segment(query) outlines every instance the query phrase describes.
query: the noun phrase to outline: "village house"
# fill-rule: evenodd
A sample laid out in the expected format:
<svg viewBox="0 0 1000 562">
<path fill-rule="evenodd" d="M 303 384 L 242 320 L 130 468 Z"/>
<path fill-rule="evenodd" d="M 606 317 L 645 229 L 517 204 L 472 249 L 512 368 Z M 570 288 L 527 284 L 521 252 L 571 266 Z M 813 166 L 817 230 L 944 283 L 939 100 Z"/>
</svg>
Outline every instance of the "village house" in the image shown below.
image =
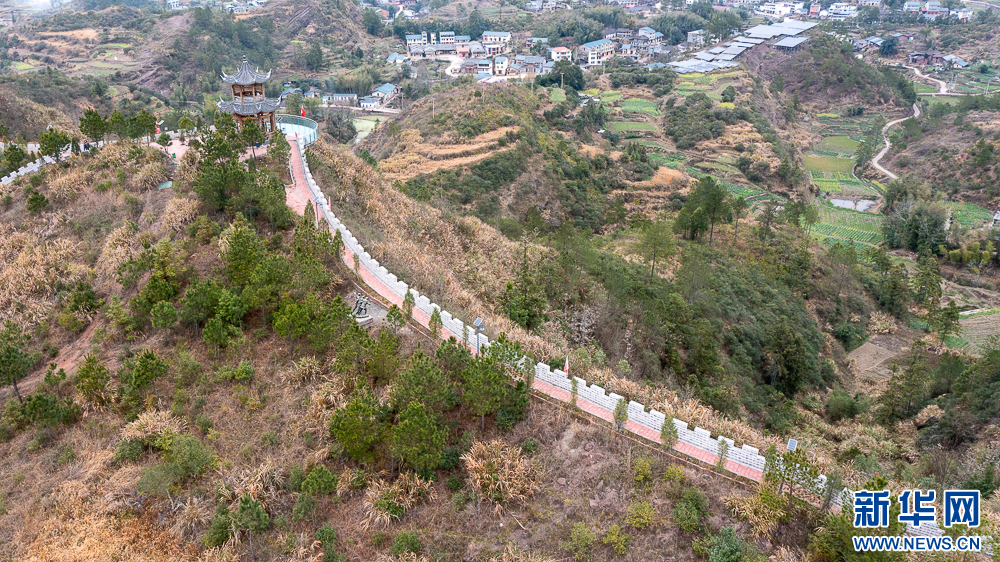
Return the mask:
<svg viewBox="0 0 1000 562">
<path fill-rule="evenodd" d="M 550 54 L 553 61 L 557 61 L 570 60 L 572 56 L 572 51 L 566 47 L 561 46 L 559 47 L 555 47 L 550 50 Z"/>
<path fill-rule="evenodd" d="M 604 61 L 609 60 L 614 52 L 614 43 L 607 39 L 601 39 L 580 45 L 578 52 L 578 58 L 590 65 L 602 65 Z"/>
<path fill-rule="evenodd" d="M 698 30 L 688 32 L 687 37 L 687 41 L 690 46 L 694 48 L 702 48 L 705 44 L 705 32 L 702 28 Z"/>
<path fill-rule="evenodd" d="M 951 10 L 950 16 L 959 20 L 960 21 L 967 21 L 971 20 L 974 15 L 973 9 L 966 8 L 962 8 L 957 10 Z"/>
<path fill-rule="evenodd" d="M 919 1 L 909 0 L 904 3 L 903 10 L 904 13 L 919 13 L 921 10 L 921 6 Z"/>
<path fill-rule="evenodd" d="M 508 58 L 504 56 L 498 56 L 494 58 L 493 67 L 493 71 L 494 75 L 501 76 L 506 75 L 508 64 Z"/>
<path fill-rule="evenodd" d="M 511 32 L 484 31 L 482 35 L 482 43 L 491 43 L 508 44 L 511 40 Z"/>
<path fill-rule="evenodd" d="M 947 16 L 950 12 L 948 8 L 942 6 L 940 0 L 929 0 L 924 6 L 922 10 L 922 15 L 928 19 L 933 19 L 939 16 Z"/>
<path fill-rule="evenodd" d="M 858 0 L 858 7 L 880 7 L 882 3 L 881 0 Z"/>
<path fill-rule="evenodd" d="M 323 100 L 326 105 L 347 107 L 356 106 L 358 102 L 358 98 L 356 94 L 336 93 L 325 96 Z"/>
<path fill-rule="evenodd" d="M 520 73 L 544 74 L 547 60 L 543 57 L 528 55 L 516 55 L 514 61 L 520 68 Z"/>
<path fill-rule="evenodd" d="M 831 5 L 828 10 L 828 19 L 835 21 L 844 21 L 848 19 L 852 19 L 856 17 L 858 13 L 858 5 L 840 2 Z"/>
</svg>

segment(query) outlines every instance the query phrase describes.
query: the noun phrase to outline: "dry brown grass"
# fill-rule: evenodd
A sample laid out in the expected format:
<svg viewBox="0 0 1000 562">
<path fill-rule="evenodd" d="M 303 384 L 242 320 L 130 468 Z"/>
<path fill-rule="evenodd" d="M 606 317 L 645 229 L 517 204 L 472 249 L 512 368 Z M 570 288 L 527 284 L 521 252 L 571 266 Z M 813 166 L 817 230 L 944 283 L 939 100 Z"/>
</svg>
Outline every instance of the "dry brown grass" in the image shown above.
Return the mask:
<svg viewBox="0 0 1000 562">
<path fill-rule="evenodd" d="M 79 481 L 69 481 L 57 487 L 43 512 L 38 514 L 39 523 L 14 536 L 14 542 L 23 545 L 19 559 L 28 562 L 49 562 L 54 560 L 72 562 L 104 562 L 108 560 L 157 561 L 169 562 L 198 560 L 197 551 L 174 538 L 168 531 L 161 529 L 151 518 L 120 517 L 98 512 L 92 502 L 96 489 Z"/>
<path fill-rule="evenodd" d="M 113 282 L 116 278 L 118 268 L 124 263 L 138 255 L 141 251 L 141 247 L 138 242 L 134 226 L 127 224 L 114 230 L 105 238 L 104 245 L 97 261 L 96 268 L 99 280 L 106 284 Z"/>
<path fill-rule="evenodd" d="M 20 231 L 9 225 L 0 225 L 0 321 L 9 319 L 24 327 L 37 323 L 47 317 L 55 301 L 55 287 L 58 283 L 69 284 L 83 278 L 87 272 L 87 268 L 72 261 L 80 252 L 80 244 L 64 238 L 46 241 L 34 234 Z"/>
<path fill-rule="evenodd" d="M 121 432 L 121 439 L 133 439 L 146 440 L 150 437 L 160 436 L 166 434 L 181 434 L 186 428 L 186 422 L 167 411 L 155 410 L 149 410 L 139 414 L 136 420 L 127 424 Z"/>
<path fill-rule="evenodd" d="M 183 229 L 184 225 L 194 220 L 197 216 L 200 202 L 196 199 L 182 198 L 174 198 L 168 202 L 163 215 L 163 227 L 174 232 L 178 232 Z"/>
<path fill-rule="evenodd" d="M 487 442 L 475 442 L 467 454 L 462 455 L 461 459 L 468 473 L 473 486 L 482 497 L 494 503 L 494 511 L 499 514 L 506 505 L 526 502 L 539 488 L 539 471 L 529 458 L 523 457 L 519 448 L 513 447 L 499 440 Z"/>
<path fill-rule="evenodd" d="M 372 483 L 366 491 L 363 501 L 364 518 L 361 526 L 366 530 L 373 528 L 384 528 L 392 521 L 399 518 L 399 514 L 391 512 L 400 507 L 404 513 L 413 507 L 419 502 L 437 497 L 432 483 L 421 479 L 415 473 L 404 473 L 391 484 L 383 480 L 378 480 Z"/>
</svg>

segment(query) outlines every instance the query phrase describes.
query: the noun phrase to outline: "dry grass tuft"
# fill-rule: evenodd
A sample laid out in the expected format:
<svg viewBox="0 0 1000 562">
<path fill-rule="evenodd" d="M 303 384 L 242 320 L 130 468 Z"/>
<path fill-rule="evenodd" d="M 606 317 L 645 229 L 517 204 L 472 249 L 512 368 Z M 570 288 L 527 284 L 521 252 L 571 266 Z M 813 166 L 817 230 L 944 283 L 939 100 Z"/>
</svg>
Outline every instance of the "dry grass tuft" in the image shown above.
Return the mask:
<svg viewBox="0 0 1000 562">
<path fill-rule="evenodd" d="M 237 469 L 230 473 L 225 479 L 232 491 L 233 502 L 244 495 L 260 502 L 266 509 L 270 503 L 276 500 L 281 492 L 285 477 L 281 468 L 277 467 L 272 459 L 268 459 L 255 468 L 249 468 Z"/>
<path fill-rule="evenodd" d="M 99 276 L 107 282 L 116 278 L 117 271 L 120 266 L 140 253 L 141 248 L 136 238 L 136 226 L 127 223 L 111 232 L 107 237 L 96 265 Z"/>
<path fill-rule="evenodd" d="M 192 221 L 196 218 L 199 204 L 198 200 L 194 199 L 180 198 L 175 198 L 167 203 L 163 216 L 163 224 L 164 228 L 177 232 L 183 229 L 184 225 Z"/>
<path fill-rule="evenodd" d="M 894 333 L 896 329 L 896 323 L 892 315 L 882 311 L 876 311 L 871 314 L 869 323 L 867 327 L 870 334 L 879 334 Z"/>
<path fill-rule="evenodd" d="M 62 238 L 46 241 L 33 234 L 22 232 L 9 225 L 0 225 L 0 321 L 10 319 L 23 327 L 40 322 L 49 314 L 55 299 L 55 286 L 60 283 L 68 285 L 84 277 L 87 271 L 85 267 L 71 262 L 80 252 L 81 244 Z"/>
<path fill-rule="evenodd" d="M 512 543 L 508 543 L 497 559 L 496 557 L 496 562 L 555 562 L 555 559 L 538 554 L 523 551 L 519 549 Z"/>
<path fill-rule="evenodd" d="M 137 192 L 146 191 L 157 188 L 159 183 L 166 181 L 168 176 L 165 168 L 161 162 L 148 162 L 142 166 L 131 175 L 129 182 L 130 189 Z"/>
<path fill-rule="evenodd" d="M 429 562 L 429 558 L 425 556 L 416 554 L 411 552 L 406 552 L 396 556 L 391 556 L 393 555 L 383 553 L 377 558 L 377 562 Z"/>
<path fill-rule="evenodd" d="M 307 383 L 320 378 L 324 374 L 328 372 L 314 356 L 307 356 L 302 358 L 297 362 L 293 364 L 291 368 L 282 373 L 282 380 L 287 384 L 295 386 L 301 386 Z"/>
<path fill-rule="evenodd" d="M 538 470 L 530 459 L 522 456 L 520 448 L 513 447 L 499 440 L 487 442 L 475 442 L 469 451 L 461 457 L 474 488 L 479 492 L 480 496 L 495 503 L 495 512 L 499 514 L 505 504 L 524 502 L 539 489 L 539 477 Z"/>
<path fill-rule="evenodd" d="M 750 524 L 753 536 L 757 538 L 769 538 L 776 528 L 780 519 L 784 514 L 783 510 L 777 509 L 764 500 L 764 496 L 776 496 L 776 492 L 760 489 L 766 485 L 761 484 L 756 493 L 745 495 L 737 493 L 724 498 L 723 501 L 735 515 Z"/>
<path fill-rule="evenodd" d="M 145 440 L 150 437 L 159 436 L 165 434 L 181 434 L 186 428 L 186 423 L 183 419 L 175 417 L 169 411 L 150 410 L 139 414 L 136 420 L 126 425 L 121 432 L 122 439 L 134 439 Z"/>
<path fill-rule="evenodd" d="M 396 481 L 391 484 L 383 480 L 378 480 L 372 483 L 366 491 L 363 502 L 363 507 L 365 515 L 361 526 L 366 530 L 375 527 L 386 527 L 393 520 L 399 519 L 405 512 L 424 499 L 432 499 L 436 497 L 436 493 L 432 483 L 422 480 L 413 473 L 404 473 Z"/>
</svg>

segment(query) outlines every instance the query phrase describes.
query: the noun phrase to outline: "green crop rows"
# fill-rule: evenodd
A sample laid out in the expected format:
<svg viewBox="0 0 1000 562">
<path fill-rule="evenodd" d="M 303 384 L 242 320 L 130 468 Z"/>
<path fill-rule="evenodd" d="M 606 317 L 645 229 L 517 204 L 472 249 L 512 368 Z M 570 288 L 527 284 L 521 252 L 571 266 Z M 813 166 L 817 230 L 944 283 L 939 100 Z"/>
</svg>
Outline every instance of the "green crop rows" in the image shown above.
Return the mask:
<svg viewBox="0 0 1000 562">
<path fill-rule="evenodd" d="M 980 222 L 990 220 L 994 214 L 990 211 L 975 204 L 962 202 L 945 202 L 945 206 L 951 209 L 953 220 L 963 225 L 968 226 L 976 225 Z"/>
<path fill-rule="evenodd" d="M 823 223 L 818 223 L 812 226 L 813 232 L 823 236 L 845 240 L 851 240 L 865 244 L 875 244 L 882 241 L 882 236 L 878 233 L 861 230 L 845 226 L 834 225 Z"/>
<path fill-rule="evenodd" d="M 748 186 L 733 184 L 723 184 L 734 197 L 740 197 L 745 198 L 764 193 L 759 189 Z"/>
<path fill-rule="evenodd" d="M 822 156 L 811 154 L 804 155 L 804 164 L 806 169 L 810 171 L 835 172 L 841 172 L 849 174 L 853 166 L 853 159 L 840 158 L 829 156 Z"/>
<path fill-rule="evenodd" d="M 613 91 L 607 91 L 600 95 L 601 102 L 610 102 L 615 101 L 621 98 L 622 96 L 621 92 L 612 90 Z"/>
<path fill-rule="evenodd" d="M 553 88 L 550 93 L 550 101 L 556 103 L 560 103 L 566 101 L 566 95 L 564 90 L 557 88 Z"/>
<path fill-rule="evenodd" d="M 873 233 L 880 233 L 882 225 L 884 219 L 882 215 L 866 213 L 826 206 L 819 206 L 820 221 L 831 226 L 842 226 Z"/>
<path fill-rule="evenodd" d="M 624 111 L 645 113 L 651 115 L 660 116 L 663 114 L 657 109 L 657 105 L 655 102 L 633 98 L 622 102 L 622 108 Z"/>
<path fill-rule="evenodd" d="M 656 131 L 657 129 L 655 125 L 646 123 L 628 122 L 615 122 L 610 124 L 611 130 L 616 132 L 639 131 Z"/>
</svg>

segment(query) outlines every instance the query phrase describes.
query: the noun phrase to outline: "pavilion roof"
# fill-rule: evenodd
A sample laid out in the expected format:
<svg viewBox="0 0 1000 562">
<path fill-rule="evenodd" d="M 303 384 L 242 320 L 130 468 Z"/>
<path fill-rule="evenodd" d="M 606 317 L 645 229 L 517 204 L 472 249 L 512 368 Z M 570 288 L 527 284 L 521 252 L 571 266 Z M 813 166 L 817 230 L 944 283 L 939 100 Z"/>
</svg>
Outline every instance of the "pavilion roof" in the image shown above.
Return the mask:
<svg viewBox="0 0 1000 562">
<path fill-rule="evenodd" d="M 271 77 L 271 70 L 264 74 L 251 68 L 245 55 L 239 69 L 235 74 L 222 76 L 222 81 L 228 84 L 233 84 L 245 86 L 265 82 Z"/>
</svg>

